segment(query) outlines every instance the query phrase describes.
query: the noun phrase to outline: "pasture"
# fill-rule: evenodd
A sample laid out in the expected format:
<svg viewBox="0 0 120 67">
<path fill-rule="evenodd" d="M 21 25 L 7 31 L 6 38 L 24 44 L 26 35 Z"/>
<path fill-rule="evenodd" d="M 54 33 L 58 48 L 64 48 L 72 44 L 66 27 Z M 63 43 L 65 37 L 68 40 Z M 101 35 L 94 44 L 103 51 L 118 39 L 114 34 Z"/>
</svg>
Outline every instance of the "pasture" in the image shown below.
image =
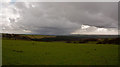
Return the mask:
<svg viewBox="0 0 120 67">
<path fill-rule="evenodd" d="M 2 44 L 2 59 L 3 65 L 114 65 L 118 64 L 118 47 L 119 45 L 101 44 L 84 43 L 84 44 L 67 43 L 63 42 L 45 42 L 33 41 L 17 40 L 3 39 Z"/>
</svg>

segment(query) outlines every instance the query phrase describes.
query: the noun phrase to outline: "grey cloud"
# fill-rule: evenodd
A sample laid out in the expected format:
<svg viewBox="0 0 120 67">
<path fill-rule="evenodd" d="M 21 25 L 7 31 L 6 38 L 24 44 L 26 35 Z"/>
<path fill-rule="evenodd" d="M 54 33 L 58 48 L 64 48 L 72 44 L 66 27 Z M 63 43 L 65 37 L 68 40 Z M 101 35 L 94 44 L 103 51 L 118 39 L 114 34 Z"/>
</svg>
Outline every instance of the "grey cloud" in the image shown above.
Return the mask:
<svg viewBox="0 0 120 67">
<path fill-rule="evenodd" d="M 108 28 L 118 28 L 118 3 L 116 2 L 112 3 L 114 2 L 91 2 L 93 3 L 88 2 L 84 3 L 85 2 L 56 2 L 52 3 L 48 2 L 44 3 L 40 2 L 34 2 L 26 3 L 22 2 L 18 2 L 13 5 L 17 8 L 20 15 L 20 20 L 17 22 L 13 24 L 17 26 L 13 26 L 14 28 L 19 27 L 18 29 L 26 29 L 31 31 L 31 33 L 51 34 L 70 34 L 75 31 L 81 28 L 81 25 L 87 25 L 99 27 Z M 92 31 L 95 31 L 93 30 L 89 29 Z M 34 6 L 36 7 L 31 7 Z"/>
</svg>

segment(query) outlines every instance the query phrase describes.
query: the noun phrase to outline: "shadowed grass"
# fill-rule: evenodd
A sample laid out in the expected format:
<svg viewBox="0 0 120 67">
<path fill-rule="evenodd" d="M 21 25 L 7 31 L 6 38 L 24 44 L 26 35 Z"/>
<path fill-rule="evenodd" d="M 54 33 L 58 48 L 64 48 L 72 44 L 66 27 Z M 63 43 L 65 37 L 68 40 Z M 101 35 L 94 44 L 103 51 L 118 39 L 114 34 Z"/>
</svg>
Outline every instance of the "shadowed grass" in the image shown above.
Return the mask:
<svg viewBox="0 0 120 67">
<path fill-rule="evenodd" d="M 118 45 L 101 44 L 76 44 L 72 43 L 56 42 L 40 42 L 32 41 L 16 40 L 3 40 L 2 51 L 3 49 L 3 65 L 114 65 L 118 64 Z"/>
</svg>

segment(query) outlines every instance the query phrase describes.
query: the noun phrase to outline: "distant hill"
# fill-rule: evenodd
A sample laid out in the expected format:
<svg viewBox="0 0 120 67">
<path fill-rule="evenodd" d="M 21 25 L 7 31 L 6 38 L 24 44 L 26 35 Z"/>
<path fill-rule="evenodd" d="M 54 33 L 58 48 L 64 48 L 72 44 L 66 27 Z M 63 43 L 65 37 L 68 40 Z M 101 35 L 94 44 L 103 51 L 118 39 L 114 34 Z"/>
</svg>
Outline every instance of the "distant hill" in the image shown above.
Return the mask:
<svg viewBox="0 0 120 67">
<path fill-rule="evenodd" d="M 24 40 L 39 41 L 51 42 L 54 41 L 67 41 L 65 42 L 70 43 L 74 41 L 75 42 L 76 41 L 80 43 L 85 43 L 89 41 L 94 41 L 98 43 L 96 44 L 120 44 L 119 40 L 120 40 L 119 36 L 117 35 L 61 35 L 57 36 L 53 35 L 34 35 L 28 34 L 30 35 L 26 34 L 2 34 L 2 38 L 5 39 L 3 38 L 9 39 L 20 40 Z"/>
<path fill-rule="evenodd" d="M 68 35 L 71 36 L 83 38 L 116 38 L 120 37 L 120 35 Z"/>
<path fill-rule="evenodd" d="M 50 35 L 36 34 L 16 34 L 14 35 L 19 35 L 26 36 L 32 38 L 38 38 L 51 37 L 61 36 L 64 37 L 62 36 L 67 37 L 82 38 L 119 38 L 120 36 L 120 35 L 84 35 L 78 34 L 64 35 Z M 7 33 L 2 33 L 2 35 L 5 35 L 9 33 Z"/>
<path fill-rule="evenodd" d="M 57 37 L 55 36 L 43 35 L 34 35 L 28 34 L 30 35 L 26 34 L 4 34 L 6 33 L 2 34 L 2 36 L 3 38 L 16 39 L 29 40 L 35 39 L 48 38 Z"/>
</svg>

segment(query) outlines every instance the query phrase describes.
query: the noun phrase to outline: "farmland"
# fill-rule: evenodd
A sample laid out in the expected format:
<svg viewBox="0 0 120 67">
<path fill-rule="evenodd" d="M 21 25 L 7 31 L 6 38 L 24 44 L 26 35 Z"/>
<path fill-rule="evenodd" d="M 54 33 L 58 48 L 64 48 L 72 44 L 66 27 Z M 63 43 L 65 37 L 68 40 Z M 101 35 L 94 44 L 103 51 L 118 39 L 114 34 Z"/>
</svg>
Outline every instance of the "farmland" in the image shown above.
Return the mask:
<svg viewBox="0 0 120 67">
<path fill-rule="evenodd" d="M 24 40 L 4 39 L 3 37 L 2 44 L 2 51 L 3 51 L 2 55 L 3 55 L 2 59 L 3 65 L 114 65 L 118 64 L 118 49 L 119 45 L 109 44 L 97 44 L 92 42 L 88 43 L 67 43 L 63 41 L 54 41 L 50 42 L 36 41 L 30 41 Z"/>
</svg>

